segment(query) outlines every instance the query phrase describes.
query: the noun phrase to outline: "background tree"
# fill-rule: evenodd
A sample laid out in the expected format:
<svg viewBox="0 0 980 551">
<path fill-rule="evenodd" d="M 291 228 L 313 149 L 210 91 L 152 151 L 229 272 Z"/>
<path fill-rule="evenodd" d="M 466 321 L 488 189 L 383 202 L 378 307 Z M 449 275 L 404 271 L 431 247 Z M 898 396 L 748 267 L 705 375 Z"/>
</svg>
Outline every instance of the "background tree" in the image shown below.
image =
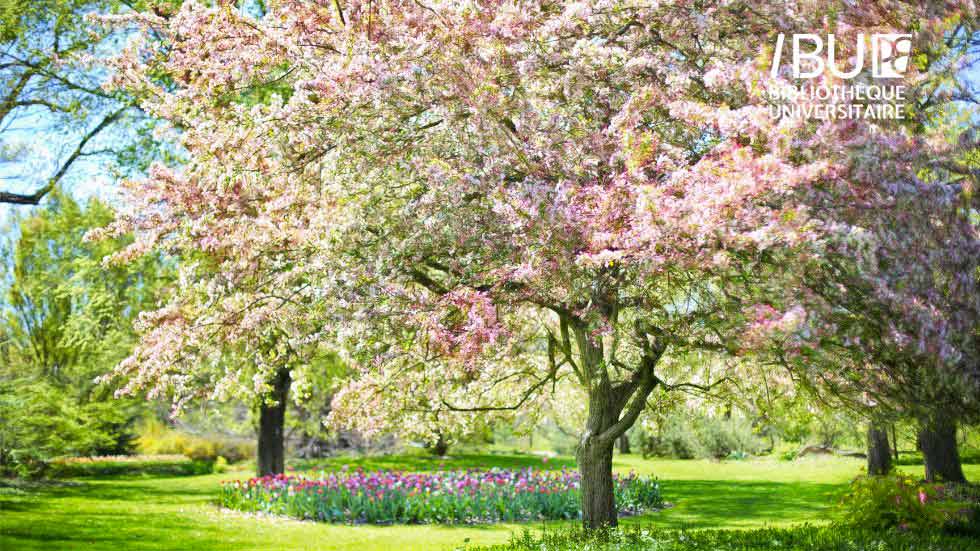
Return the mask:
<svg viewBox="0 0 980 551">
<path fill-rule="evenodd" d="M 288 347 L 275 351 L 275 347 L 265 349 L 263 363 L 280 366 L 271 372 L 266 382 L 268 390 L 257 396 L 257 475 L 282 474 L 285 470 L 285 461 L 288 436 L 291 428 L 299 428 L 306 438 L 325 436 L 324 423 L 330 412 L 330 404 L 334 391 L 346 373 L 345 365 L 335 353 L 321 349 L 302 357 L 307 366 L 300 368 L 297 364 L 299 357 Z M 290 411 L 297 419 L 289 419 Z M 299 379 L 294 381 L 294 372 Z M 260 368 L 255 372 L 262 373 Z"/>
<path fill-rule="evenodd" d="M 15 219 L 16 227 L 0 251 L 2 262 L 0 317 L 4 363 L 0 367 L 2 427 L 0 431 L 0 462 L 5 470 L 38 471 L 48 459 L 61 454 L 121 453 L 131 448 L 132 422 L 141 409 L 134 401 L 115 399 L 110 389 L 95 385 L 96 377 L 105 373 L 130 352 L 136 341 L 132 323 L 139 312 L 156 307 L 159 290 L 167 281 L 168 267 L 153 256 L 130 265 L 103 270 L 100 258 L 124 246 L 126 239 L 85 244 L 82 239 L 86 230 L 103 225 L 113 218 L 112 210 L 95 199 L 82 206 L 67 196 L 56 192 L 41 211 Z"/>
<path fill-rule="evenodd" d="M 872 475 L 885 475 L 890 473 L 892 469 L 892 459 L 887 426 L 880 423 L 871 422 L 868 426 L 867 474 Z"/>
<path fill-rule="evenodd" d="M 833 224 L 847 229 L 828 240 L 821 256 L 810 258 L 805 269 L 789 274 L 796 281 L 782 281 L 776 286 L 801 291 L 775 300 L 781 309 L 797 303 L 807 314 L 807 322 L 780 344 L 777 360 L 792 369 L 797 381 L 834 400 L 870 415 L 874 423 L 903 416 L 917 419 L 932 451 L 925 452 L 929 479 L 937 463 L 953 464 L 940 456 L 955 457 L 955 423 L 977 418 L 977 359 L 978 295 L 978 253 L 977 200 L 977 105 L 976 82 L 964 68 L 974 63 L 979 39 L 975 12 L 966 11 L 946 25 L 915 26 L 918 77 L 907 82 L 907 117 L 866 125 L 838 125 L 836 138 L 809 152 L 826 159 L 846 143 L 850 153 L 836 168 L 838 178 L 807 198 L 812 210 L 832 213 Z M 951 480 L 963 479 L 957 465 L 941 475 Z"/>
<path fill-rule="evenodd" d="M 99 171 L 105 173 L 110 161 L 129 167 L 145 166 L 146 159 L 166 156 L 151 135 L 152 125 L 128 96 L 118 92 L 106 92 L 101 86 L 107 75 L 103 67 L 93 66 L 93 58 L 109 55 L 121 48 L 126 34 L 111 31 L 89 19 L 90 15 L 129 12 L 142 8 L 142 3 L 113 0 L 41 0 L 37 1 L 3 0 L 0 4 L 0 162 L 4 184 L 0 193 L 0 203 L 36 204 L 69 176 L 96 169 L 96 162 L 103 163 Z"/>
</svg>

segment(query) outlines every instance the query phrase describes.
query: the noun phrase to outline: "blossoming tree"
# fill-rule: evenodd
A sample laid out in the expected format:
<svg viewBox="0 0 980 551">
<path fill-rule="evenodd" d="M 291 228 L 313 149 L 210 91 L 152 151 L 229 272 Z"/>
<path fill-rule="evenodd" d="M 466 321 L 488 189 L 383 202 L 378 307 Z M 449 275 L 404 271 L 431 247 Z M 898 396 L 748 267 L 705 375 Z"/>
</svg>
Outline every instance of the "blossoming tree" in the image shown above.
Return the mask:
<svg viewBox="0 0 980 551">
<path fill-rule="evenodd" d="M 926 477 L 962 481 L 955 434 L 957 422 L 975 420 L 980 412 L 980 354 L 976 333 L 980 322 L 980 232 L 977 215 L 977 199 L 973 191 L 978 182 L 977 97 L 973 80 L 963 72 L 978 44 L 976 13 L 964 12 L 945 30 L 935 23 L 921 30 L 922 34 L 942 32 L 945 40 L 919 39 L 918 75 L 909 81 L 909 115 L 903 119 L 866 124 L 842 124 L 834 128 L 839 139 L 814 148 L 815 155 L 831 159 L 835 144 L 847 144 L 848 155 L 837 162 L 838 179 L 850 187 L 806 198 L 813 211 L 832 212 L 836 231 L 826 234 L 821 254 L 805 259 L 799 269 L 781 273 L 793 279 L 775 285 L 792 291 L 781 303 L 803 306 L 807 320 L 786 332 L 776 330 L 775 357 L 800 381 L 824 398 L 867 414 L 873 423 L 902 416 L 919 421 L 919 445 L 926 460 Z"/>
<path fill-rule="evenodd" d="M 441 410 L 478 414 L 526 407 L 561 380 L 583 388 L 588 410 L 577 454 L 582 477 L 582 519 L 590 527 L 616 523 L 612 471 L 613 443 L 637 420 L 653 390 L 695 383 L 668 380 L 657 368 L 664 355 L 699 349 L 728 353 L 744 350 L 772 329 L 797 327 L 806 313 L 796 304 L 777 309 L 748 300 L 771 286 L 771 270 L 790 268 L 789 259 L 817 255 L 831 225 L 803 199 L 832 181 L 852 191 L 835 162 L 849 154 L 846 144 L 809 156 L 808 148 L 840 138 L 839 124 L 772 118 L 760 86 L 770 78 L 767 62 L 757 58 L 775 32 L 792 32 L 818 20 L 829 29 L 891 30 L 923 17 L 930 24 L 943 14 L 909 5 L 892 15 L 819 1 L 787 13 L 783 2 L 712 3 L 604 1 L 595 3 L 307 2 L 274 1 L 260 20 L 225 6 L 205 7 L 189 2 L 171 19 L 137 18 L 171 40 L 167 57 L 151 56 L 134 42 L 116 65 L 115 83 L 140 92 L 144 107 L 180 128 L 191 162 L 179 171 L 158 167 L 147 181 L 130 186 L 132 211 L 107 231 L 136 231 L 139 240 L 119 261 L 156 247 L 179 251 L 205 250 L 215 261 L 208 271 L 190 268 L 175 302 L 148 318 L 146 345 L 119 369 L 143 385 L 185 384 L 196 365 L 171 361 L 216 340 L 235 343 L 266 322 L 285 327 L 290 343 L 335 339 L 363 371 L 355 389 L 343 394 L 333 415 L 377 422 L 364 408 L 405 402 L 385 399 L 383 393 L 426 392 Z M 172 74 L 165 87 L 154 78 Z"/>
</svg>

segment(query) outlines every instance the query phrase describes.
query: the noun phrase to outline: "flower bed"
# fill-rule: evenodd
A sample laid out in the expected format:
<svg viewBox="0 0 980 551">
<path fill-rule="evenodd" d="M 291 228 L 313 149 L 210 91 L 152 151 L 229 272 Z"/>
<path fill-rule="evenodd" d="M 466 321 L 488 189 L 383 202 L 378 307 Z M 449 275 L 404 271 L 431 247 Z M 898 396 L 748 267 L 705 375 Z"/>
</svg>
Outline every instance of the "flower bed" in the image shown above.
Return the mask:
<svg viewBox="0 0 980 551">
<path fill-rule="evenodd" d="M 262 512 L 335 523 L 424 523 L 469 524 L 551 519 L 574 519 L 580 517 L 580 475 L 570 470 L 548 471 L 528 468 L 519 470 L 494 469 L 490 470 L 443 471 L 434 473 L 407 473 L 394 471 L 322 473 L 315 477 L 281 475 L 222 483 L 221 504 L 226 507 L 251 512 Z M 615 477 L 616 502 L 622 514 L 633 514 L 663 505 L 657 480 L 630 475 Z"/>
</svg>

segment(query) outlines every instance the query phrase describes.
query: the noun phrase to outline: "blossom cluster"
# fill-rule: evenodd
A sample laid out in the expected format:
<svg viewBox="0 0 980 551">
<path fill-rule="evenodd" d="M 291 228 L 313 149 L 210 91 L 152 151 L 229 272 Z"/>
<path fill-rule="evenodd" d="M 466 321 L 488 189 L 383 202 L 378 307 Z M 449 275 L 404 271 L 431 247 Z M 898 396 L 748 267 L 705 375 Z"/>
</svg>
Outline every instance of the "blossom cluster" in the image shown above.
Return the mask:
<svg viewBox="0 0 980 551">
<path fill-rule="evenodd" d="M 481 9 L 451 0 L 324 3 L 282 0 L 258 17 L 217 4 L 187 1 L 171 17 L 149 18 L 114 65 L 111 84 L 137 94 L 143 109 L 179 130 L 179 145 L 189 159 L 180 169 L 156 166 L 145 180 L 127 184 L 127 209 L 102 235 L 134 234 L 133 246 L 109 262 L 156 250 L 185 259 L 172 299 L 141 321 L 141 345 L 115 369 L 129 393 L 143 388 L 176 401 L 235 395 L 240 386 L 259 396 L 277 366 L 289 365 L 297 381 L 317 343 L 338 348 L 361 375 L 337 402 L 363 412 L 375 401 L 398 415 L 356 415 L 364 431 L 379 430 L 412 410 L 491 411 L 535 404 L 542 390 L 569 379 L 590 393 L 622 382 L 637 408 L 649 396 L 657 361 L 695 350 L 752 351 L 774 341 L 782 360 L 827 369 L 804 352 L 836 337 L 868 343 L 851 363 L 864 387 L 902 379 L 880 376 L 882 363 L 915 355 L 914 364 L 953 374 L 976 373 L 975 323 L 980 316 L 977 270 L 980 232 L 963 208 L 975 170 L 966 155 L 977 147 L 972 133 L 957 131 L 948 93 L 960 55 L 949 48 L 959 22 L 977 18 L 975 2 L 899 3 L 887 10 L 834 0 L 800 3 L 787 11 L 785 2 L 717 3 L 632 1 L 491 3 Z M 764 90 L 793 82 L 764 64 L 775 34 L 799 29 L 843 36 L 914 30 L 921 57 L 895 85 L 908 85 L 909 104 L 936 105 L 905 121 L 773 119 Z M 636 416 L 622 415 L 609 426 L 588 428 L 607 445 Z M 220 349 L 239 350 L 254 362 L 221 362 Z M 154 36 L 167 42 L 167 56 L 155 55 Z M 847 311 L 862 312 L 863 320 L 840 319 Z M 825 75 L 814 86 L 837 84 Z M 841 281 L 854 292 L 834 292 Z"/>
<path fill-rule="evenodd" d="M 474 469 L 423 473 L 354 470 L 306 476 L 277 475 L 223 483 L 220 503 L 225 507 L 252 512 L 261 512 L 326 522 L 387 524 L 392 523 L 417 523 L 470 524 L 537 520 L 580 519 L 580 473 L 568 470 L 538 470 L 530 468 L 515 470 L 494 468 L 489 470 Z M 614 479 L 616 502 L 622 514 L 633 514 L 664 506 L 657 480 L 630 473 L 624 476 L 616 475 Z"/>
</svg>

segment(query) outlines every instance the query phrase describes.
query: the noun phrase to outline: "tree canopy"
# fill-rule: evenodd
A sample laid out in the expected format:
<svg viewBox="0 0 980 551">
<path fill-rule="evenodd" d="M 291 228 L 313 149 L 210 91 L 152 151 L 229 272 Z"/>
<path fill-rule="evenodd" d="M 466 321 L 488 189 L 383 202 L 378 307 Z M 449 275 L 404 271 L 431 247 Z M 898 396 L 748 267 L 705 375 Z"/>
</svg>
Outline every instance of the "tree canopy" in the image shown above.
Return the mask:
<svg viewBox="0 0 980 551">
<path fill-rule="evenodd" d="M 892 262 L 957 234 L 945 258 L 915 265 L 923 283 L 939 261 L 957 273 L 956 296 L 968 291 L 976 225 L 932 211 L 909 218 L 922 205 L 949 205 L 973 176 L 956 163 L 976 143 L 963 132 L 949 140 L 948 128 L 873 120 L 772 117 L 766 86 L 791 83 L 792 75 L 767 67 L 775 33 L 820 31 L 846 37 L 914 31 L 923 53 L 894 84 L 906 85 L 916 122 L 953 100 L 945 91 L 963 50 L 951 37 L 973 34 L 973 4 L 924 5 L 897 2 L 888 10 L 831 1 L 807 3 L 788 13 L 783 2 L 642 4 L 613 0 L 593 4 L 554 2 L 476 6 L 451 2 L 274 2 L 260 19 L 226 5 L 187 4 L 172 17 L 128 17 L 170 44 L 167 56 L 154 55 L 150 43 L 132 43 L 116 63 L 111 83 L 139 96 L 145 109 L 182 130 L 180 141 L 191 157 L 184 167 L 155 166 L 146 180 L 129 183 L 130 209 L 99 235 L 137 234 L 135 243 L 109 260 L 123 263 L 155 249 L 207 253 L 209 263 L 185 264 L 174 300 L 143 319 L 141 345 L 117 370 L 135 388 L 175 389 L 178 396 L 201 390 L 188 385 L 216 342 L 258 349 L 263 332 L 274 328 L 292 350 L 326 339 L 340 343 L 362 374 L 338 399 L 334 416 L 404 405 L 382 398 L 387 393 L 427 394 L 429 408 L 454 412 L 503 411 L 527 405 L 563 380 L 582 388 L 589 406 L 577 457 L 583 473 L 583 515 L 590 527 L 615 522 L 610 471 L 613 443 L 637 420 L 653 390 L 712 383 L 668 380 L 658 368 L 663 357 L 698 350 L 740 355 L 768 347 L 773 336 L 791 335 L 795 342 L 781 350 L 796 361 L 831 324 L 821 324 L 840 304 L 816 299 L 801 270 L 838 254 L 857 256 L 862 279 L 892 311 L 897 330 L 880 336 L 899 347 L 912 338 L 934 353 L 936 368 L 960 369 L 966 341 L 945 329 L 961 321 L 940 315 L 949 296 L 902 283 L 909 276 Z M 901 247 L 889 246 L 904 219 L 921 221 Z M 172 75 L 173 86 L 161 86 L 158 74 Z"/>
</svg>

